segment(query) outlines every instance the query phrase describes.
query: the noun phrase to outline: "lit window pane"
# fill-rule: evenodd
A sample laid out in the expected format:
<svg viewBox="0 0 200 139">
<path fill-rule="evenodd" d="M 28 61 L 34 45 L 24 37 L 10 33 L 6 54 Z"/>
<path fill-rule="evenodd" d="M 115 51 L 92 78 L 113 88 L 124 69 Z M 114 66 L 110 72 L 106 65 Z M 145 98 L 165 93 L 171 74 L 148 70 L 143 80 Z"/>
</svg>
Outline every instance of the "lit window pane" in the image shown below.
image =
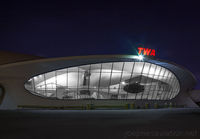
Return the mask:
<svg viewBox="0 0 200 139">
<path fill-rule="evenodd" d="M 127 72 L 131 73 L 132 71 L 132 69 L 134 62 L 125 62 L 123 71 L 126 72 Z"/>
<path fill-rule="evenodd" d="M 135 74 L 136 73 L 137 74 L 141 74 L 144 62 L 135 62 L 135 64 L 133 72 Z"/>
<path fill-rule="evenodd" d="M 152 64 L 151 65 L 149 72 L 149 75 L 153 75 L 155 73 L 156 65 Z"/>
<path fill-rule="evenodd" d="M 147 74 L 148 73 L 150 68 L 150 64 L 149 63 L 145 63 L 143 71 L 143 74 Z"/>
<path fill-rule="evenodd" d="M 111 72 L 122 72 L 122 70 L 123 62 L 114 62 L 113 65 L 113 71 Z"/>
<path fill-rule="evenodd" d="M 161 68 L 160 66 L 157 66 L 155 73 L 155 75 L 159 75 Z"/>
</svg>

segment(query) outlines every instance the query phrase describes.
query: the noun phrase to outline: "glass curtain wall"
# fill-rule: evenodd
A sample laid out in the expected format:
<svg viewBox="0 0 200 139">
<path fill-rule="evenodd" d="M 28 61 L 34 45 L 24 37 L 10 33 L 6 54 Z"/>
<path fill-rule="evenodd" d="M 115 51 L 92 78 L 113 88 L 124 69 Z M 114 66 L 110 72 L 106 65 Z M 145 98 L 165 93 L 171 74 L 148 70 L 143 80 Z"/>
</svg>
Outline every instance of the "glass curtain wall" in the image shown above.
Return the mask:
<svg viewBox="0 0 200 139">
<path fill-rule="evenodd" d="M 163 100 L 168 100 L 173 98 L 179 93 L 180 87 L 179 83 L 177 79 L 174 74 L 167 69 L 157 65 L 145 62 L 113 62 L 111 63 L 103 63 L 83 65 L 75 67 L 71 67 L 42 74 L 29 79 L 25 85 L 25 88 L 32 93 L 40 96 L 49 98 L 66 99 L 134 99 Z"/>
</svg>

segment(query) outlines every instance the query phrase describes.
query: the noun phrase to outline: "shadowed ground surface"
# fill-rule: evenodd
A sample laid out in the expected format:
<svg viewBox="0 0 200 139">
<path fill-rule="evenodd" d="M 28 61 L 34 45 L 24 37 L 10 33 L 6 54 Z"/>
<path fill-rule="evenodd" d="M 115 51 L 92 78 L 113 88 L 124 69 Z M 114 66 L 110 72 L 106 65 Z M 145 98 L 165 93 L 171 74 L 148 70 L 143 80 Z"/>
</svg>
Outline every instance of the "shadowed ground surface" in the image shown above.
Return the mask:
<svg viewBox="0 0 200 139">
<path fill-rule="evenodd" d="M 166 136 L 176 138 L 200 138 L 200 109 L 157 109 L 153 110 L 0 110 L 0 139 L 15 138 L 24 138 L 28 139 L 31 138 L 35 139 L 40 138 L 49 138 L 47 139 L 56 138 L 66 138 L 71 139 L 76 138 L 87 139 L 91 138 L 96 139 L 96 138 L 107 139 L 131 139 L 136 137 L 141 138 L 153 138 L 162 136 L 162 137 Z"/>
</svg>

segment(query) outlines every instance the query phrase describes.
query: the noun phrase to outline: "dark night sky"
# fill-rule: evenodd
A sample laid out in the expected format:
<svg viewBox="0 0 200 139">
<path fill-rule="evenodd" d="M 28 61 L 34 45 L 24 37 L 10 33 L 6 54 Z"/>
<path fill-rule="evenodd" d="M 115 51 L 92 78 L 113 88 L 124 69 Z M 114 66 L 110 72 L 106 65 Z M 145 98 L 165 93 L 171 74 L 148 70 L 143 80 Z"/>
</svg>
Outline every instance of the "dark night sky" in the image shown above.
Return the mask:
<svg viewBox="0 0 200 139">
<path fill-rule="evenodd" d="M 144 47 L 156 49 L 156 57 L 172 61 L 185 67 L 194 73 L 199 82 L 200 79 L 200 65 L 198 64 L 200 47 L 200 11 L 199 4 L 194 1 L 190 1 L 184 2 L 183 0 L 164 1 L 160 0 L 154 1 L 149 0 L 145 1 L 129 2 L 123 1 L 119 2 L 113 1 L 88 2 L 84 1 L 80 2 L 75 1 L 71 2 L 65 1 L 27 1 L 6 1 L 0 3 L 0 50 L 5 50 L 48 57 L 54 57 L 97 54 L 135 54 L 135 50 L 141 43 Z M 197 88 L 200 88 L 199 84 Z"/>
</svg>

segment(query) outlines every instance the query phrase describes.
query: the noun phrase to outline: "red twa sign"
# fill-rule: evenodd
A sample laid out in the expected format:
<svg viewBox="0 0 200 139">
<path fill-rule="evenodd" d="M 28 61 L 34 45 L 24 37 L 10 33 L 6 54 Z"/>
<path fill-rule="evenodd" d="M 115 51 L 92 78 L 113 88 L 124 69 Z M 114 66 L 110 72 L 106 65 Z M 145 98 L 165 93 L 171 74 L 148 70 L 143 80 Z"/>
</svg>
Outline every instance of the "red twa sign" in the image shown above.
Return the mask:
<svg viewBox="0 0 200 139">
<path fill-rule="evenodd" d="M 155 50 L 154 49 L 144 48 L 140 47 L 139 46 L 138 51 L 139 56 L 140 54 L 150 56 L 155 56 Z"/>
</svg>

